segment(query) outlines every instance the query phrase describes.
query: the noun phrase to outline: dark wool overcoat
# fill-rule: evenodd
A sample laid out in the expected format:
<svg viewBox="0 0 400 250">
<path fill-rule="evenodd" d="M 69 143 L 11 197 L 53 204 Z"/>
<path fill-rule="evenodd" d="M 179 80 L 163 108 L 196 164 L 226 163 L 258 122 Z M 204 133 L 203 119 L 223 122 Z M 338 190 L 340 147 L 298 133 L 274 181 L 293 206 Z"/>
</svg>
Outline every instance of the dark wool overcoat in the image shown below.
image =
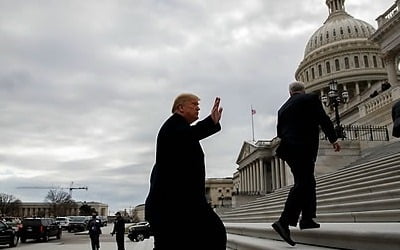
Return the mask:
<svg viewBox="0 0 400 250">
<path fill-rule="evenodd" d="M 282 106 L 278 112 L 277 135 L 281 140 L 279 147 L 277 149 L 277 155 L 281 158 L 285 160 L 291 157 L 310 157 L 315 161 L 317 156 L 319 144 L 319 132 L 321 128 L 331 143 L 335 142 L 337 138 L 333 125 L 330 119 L 323 108 L 322 104 L 317 95 L 313 94 L 293 94 Z"/>
</svg>

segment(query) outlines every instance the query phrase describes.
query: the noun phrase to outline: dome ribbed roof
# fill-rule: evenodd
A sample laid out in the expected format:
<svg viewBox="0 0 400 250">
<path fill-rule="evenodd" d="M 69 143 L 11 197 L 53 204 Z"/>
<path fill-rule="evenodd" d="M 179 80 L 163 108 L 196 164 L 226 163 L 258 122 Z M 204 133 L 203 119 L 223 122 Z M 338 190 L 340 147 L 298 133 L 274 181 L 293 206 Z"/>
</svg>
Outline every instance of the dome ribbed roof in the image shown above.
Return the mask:
<svg viewBox="0 0 400 250">
<path fill-rule="evenodd" d="M 365 38 L 366 39 L 372 35 L 375 31 L 375 28 L 371 25 L 361 20 L 353 18 L 352 16 L 345 12 L 344 7 L 344 0 L 327 0 L 326 2 L 330 10 L 330 14 L 328 18 L 324 23 L 324 25 L 317 30 L 311 37 L 308 42 L 306 46 L 304 55 L 305 57 L 312 52 L 325 45 L 335 42 L 351 39 Z"/>
</svg>

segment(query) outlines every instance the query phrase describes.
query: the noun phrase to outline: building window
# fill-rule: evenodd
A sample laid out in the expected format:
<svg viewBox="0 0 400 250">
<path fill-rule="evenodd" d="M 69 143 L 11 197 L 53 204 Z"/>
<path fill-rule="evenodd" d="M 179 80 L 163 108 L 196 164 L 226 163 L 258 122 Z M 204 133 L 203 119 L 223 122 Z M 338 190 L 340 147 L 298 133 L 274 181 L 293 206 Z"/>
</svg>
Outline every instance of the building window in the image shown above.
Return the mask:
<svg viewBox="0 0 400 250">
<path fill-rule="evenodd" d="M 349 58 L 347 57 L 344 58 L 345 65 L 345 69 L 349 69 L 350 67 L 349 62 Z"/>
<path fill-rule="evenodd" d="M 330 62 L 326 62 L 326 70 L 329 75 L 331 73 Z"/>
<path fill-rule="evenodd" d="M 339 59 L 335 59 L 335 67 L 336 71 L 340 71 L 340 68 Z"/>
<path fill-rule="evenodd" d="M 333 29 L 333 36 L 336 36 L 336 31 L 337 30 Z"/>
<path fill-rule="evenodd" d="M 355 68 L 359 68 L 360 67 L 359 64 L 359 60 L 358 56 L 354 56 L 354 58 Z"/>
<path fill-rule="evenodd" d="M 344 34 L 343 29 L 344 28 L 340 27 L 340 34 L 343 35 Z"/>
<path fill-rule="evenodd" d="M 322 75 L 322 66 L 320 65 L 318 65 L 318 70 L 320 78 Z"/>
<path fill-rule="evenodd" d="M 364 58 L 364 65 L 367 69 L 369 67 L 368 56 L 365 55 Z"/>
<path fill-rule="evenodd" d="M 310 72 L 306 71 L 306 80 L 308 83 L 309 79 L 309 73 Z"/>
<path fill-rule="evenodd" d="M 347 28 L 349 35 L 351 32 L 351 30 L 349 26 Z"/>
<path fill-rule="evenodd" d="M 377 68 L 378 67 L 377 63 L 377 59 L 376 56 L 373 56 L 373 64 L 374 68 Z"/>
<path fill-rule="evenodd" d="M 312 76 L 312 80 L 316 79 L 315 78 L 315 75 L 314 68 L 312 68 L 311 71 Z"/>
</svg>

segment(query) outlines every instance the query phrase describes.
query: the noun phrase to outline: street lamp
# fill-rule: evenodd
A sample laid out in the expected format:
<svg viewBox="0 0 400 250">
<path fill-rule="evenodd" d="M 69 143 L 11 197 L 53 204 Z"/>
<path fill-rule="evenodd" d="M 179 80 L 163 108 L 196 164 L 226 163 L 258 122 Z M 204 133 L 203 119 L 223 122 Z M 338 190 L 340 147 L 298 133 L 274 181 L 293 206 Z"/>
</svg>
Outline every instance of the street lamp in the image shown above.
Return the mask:
<svg viewBox="0 0 400 250">
<path fill-rule="evenodd" d="M 222 193 L 219 198 L 221 201 L 221 207 L 224 207 L 224 202 L 223 204 L 224 200 L 224 196 L 223 193 Z"/>
<path fill-rule="evenodd" d="M 323 95 L 321 98 L 322 103 L 326 106 L 333 106 L 335 113 L 335 117 L 336 123 L 335 130 L 338 137 L 343 139 L 346 137 L 345 136 L 342 125 L 340 123 L 339 108 L 338 108 L 340 103 L 347 103 L 349 98 L 349 95 L 347 90 L 343 90 L 340 96 L 338 88 L 338 84 L 336 80 L 332 80 L 329 84 L 329 89 L 328 96 Z"/>
</svg>

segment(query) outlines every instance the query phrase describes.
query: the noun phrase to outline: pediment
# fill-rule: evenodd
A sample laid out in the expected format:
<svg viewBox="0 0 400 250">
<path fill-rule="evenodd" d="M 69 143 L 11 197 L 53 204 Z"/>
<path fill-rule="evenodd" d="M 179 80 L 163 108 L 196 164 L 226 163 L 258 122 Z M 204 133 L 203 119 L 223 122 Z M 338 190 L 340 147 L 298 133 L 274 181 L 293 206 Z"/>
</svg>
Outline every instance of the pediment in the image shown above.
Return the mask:
<svg viewBox="0 0 400 250">
<path fill-rule="evenodd" d="M 250 142 L 245 141 L 242 146 L 238 157 L 236 163 L 239 164 L 242 160 L 246 159 L 248 155 L 249 155 L 255 151 L 257 147 L 253 144 Z"/>
</svg>

